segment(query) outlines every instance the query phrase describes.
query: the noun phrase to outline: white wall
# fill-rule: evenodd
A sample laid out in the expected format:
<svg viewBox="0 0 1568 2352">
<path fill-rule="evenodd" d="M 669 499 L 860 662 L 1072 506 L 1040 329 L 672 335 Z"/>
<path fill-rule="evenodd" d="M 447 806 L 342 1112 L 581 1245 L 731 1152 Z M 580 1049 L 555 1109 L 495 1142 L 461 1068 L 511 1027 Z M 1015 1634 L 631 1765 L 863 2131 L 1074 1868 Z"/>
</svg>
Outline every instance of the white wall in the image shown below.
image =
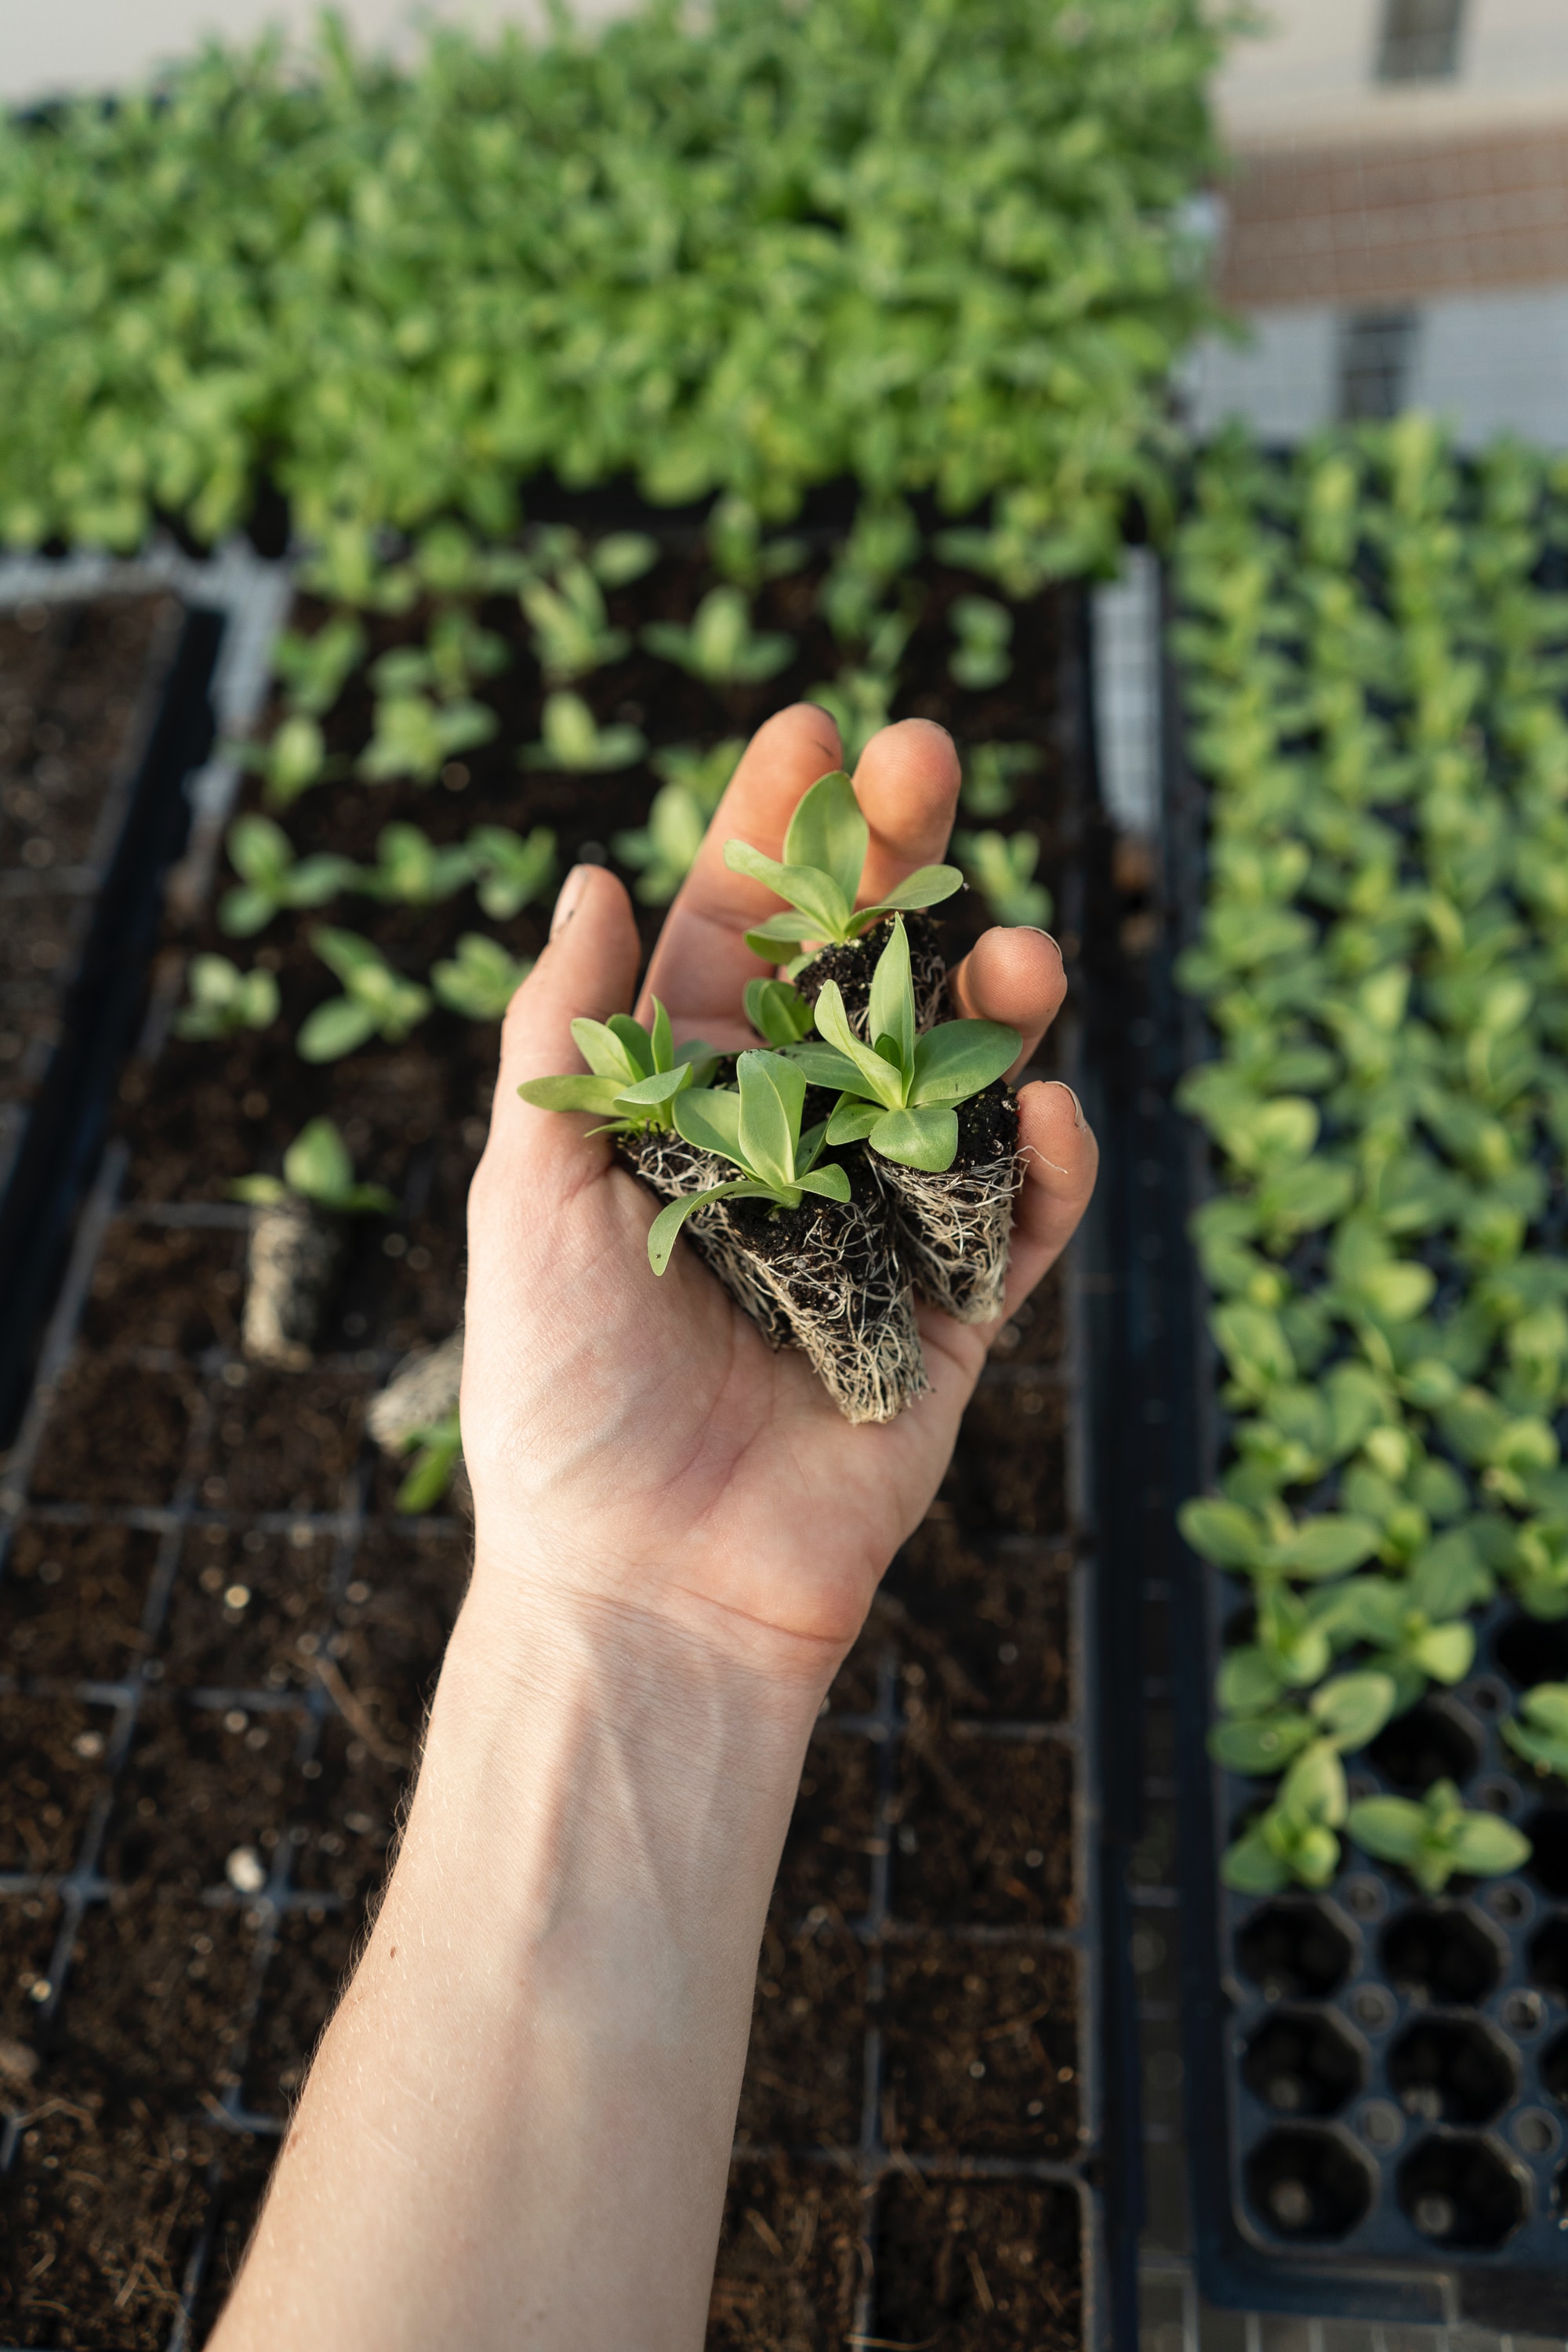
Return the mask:
<svg viewBox="0 0 1568 2352">
<path fill-rule="evenodd" d="M 1259 0 L 1268 31 L 1239 41 L 1219 81 L 1219 103 L 1228 135 L 1241 147 L 1293 142 L 1450 133 L 1514 121 L 1568 121 L 1568 0 L 1468 0 L 1457 75 L 1452 80 L 1419 85 L 1379 85 L 1373 78 L 1383 11 L 1381 0 Z"/>
<path fill-rule="evenodd" d="M 139 80 L 162 61 L 188 52 L 215 32 L 233 41 L 249 41 L 273 23 L 307 37 L 319 14 L 319 0 L 0 0 L 0 101 L 25 102 L 68 91 L 108 89 Z M 489 28 L 509 19 L 537 26 L 543 14 L 533 0 L 338 0 L 338 5 L 362 42 L 397 48 L 408 47 L 416 16 Z M 591 24 L 627 11 L 631 0 L 574 0 L 579 19 Z"/>
</svg>

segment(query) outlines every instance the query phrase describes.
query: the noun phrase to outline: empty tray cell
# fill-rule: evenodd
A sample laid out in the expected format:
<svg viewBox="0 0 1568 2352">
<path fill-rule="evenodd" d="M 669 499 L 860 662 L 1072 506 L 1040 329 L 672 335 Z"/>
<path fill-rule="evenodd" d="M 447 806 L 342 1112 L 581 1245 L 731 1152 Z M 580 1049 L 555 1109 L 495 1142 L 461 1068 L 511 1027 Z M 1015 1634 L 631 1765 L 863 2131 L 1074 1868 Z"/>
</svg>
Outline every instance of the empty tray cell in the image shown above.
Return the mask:
<svg viewBox="0 0 1568 2352">
<path fill-rule="evenodd" d="M 33 1473 L 32 1492 L 37 1499 L 157 1507 L 171 1500 L 184 1465 L 192 1419 L 198 1407 L 198 1390 L 187 1372 L 136 1370 L 109 1356 L 83 1355 L 68 1365 L 57 1391 Z"/>
<path fill-rule="evenodd" d="M 147 1891 L 88 1906 L 79 1931 L 63 1996 L 63 2027 L 66 2055 L 101 2069 L 126 2085 L 157 2085 L 197 2095 L 220 2096 L 228 2080 L 233 2043 L 245 2008 L 253 1937 L 239 1914 Z"/>
<path fill-rule="evenodd" d="M 294 1878 L 301 1888 L 357 1903 L 379 1889 L 386 1874 L 388 1855 L 405 1800 L 411 1760 L 406 1753 L 372 1747 L 363 1733 L 372 1729 L 367 1717 L 360 1727 L 336 1712 L 324 1722 L 315 1757 L 303 1767 L 290 1811 Z"/>
<path fill-rule="evenodd" d="M 114 1796 L 101 1864 L 108 1876 L 127 1885 L 153 1874 L 162 1886 L 195 1893 L 226 1885 L 244 1895 L 256 1892 L 256 1865 L 268 1868 L 287 1816 L 289 1792 L 299 1790 L 291 1765 L 300 1720 L 289 1709 L 251 1712 L 240 1706 L 199 1710 L 166 1699 L 146 1706 Z"/>
<path fill-rule="evenodd" d="M 1294 2241 L 1332 2242 L 1346 2237 L 1364 2221 L 1374 2201 L 1375 2179 L 1369 2164 L 1337 2129 L 1300 2126 L 1273 2128 L 1251 2151 L 1245 2167 L 1247 2196 L 1256 2214 L 1274 2234 Z"/>
<path fill-rule="evenodd" d="M 186 2264 L 210 2209 L 209 2168 L 224 2137 L 171 2105 L 62 2076 L 51 2082 L 51 2095 L 21 2133 L 11 2169 L 0 2181 L 0 2325 L 11 2344 L 113 2347 L 115 2352 L 160 2352 L 167 2345 Z"/>
<path fill-rule="evenodd" d="M 889 2146 L 915 2152 L 952 2148 L 966 2156 L 1072 2157 L 1077 2151 L 1080 2114 L 1076 1960 L 1069 1952 L 934 1941 L 890 1948 L 886 1957 L 882 2130 Z"/>
<path fill-rule="evenodd" d="M 0 1655 L 16 1675 L 112 1681 L 124 1675 L 148 1646 L 140 1627 L 158 1546 L 154 1536 L 121 1526 L 68 1527 L 25 1521 L 17 1531 L 0 1586 Z"/>
<path fill-rule="evenodd" d="M 880 1750 L 875 1743 L 857 1735 L 817 1731 L 810 1742 L 784 1851 L 772 1907 L 782 1921 L 794 1922 L 814 1915 L 860 1918 L 869 1907 L 872 1864 L 882 1848 L 877 1827 L 876 1781 Z"/>
<path fill-rule="evenodd" d="M 245 1237 L 243 1232 L 154 1225 L 124 1219 L 111 1224 L 97 1260 L 82 1328 L 90 1345 L 171 1350 L 193 1355 L 216 1344 L 233 1346 L 237 1339 Z"/>
<path fill-rule="evenodd" d="M 1532 1937 L 1528 1948 L 1529 1969 L 1532 1983 L 1568 1998 L 1568 1919 L 1559 1916 L 1549 1919 Z"/>
<path fill-rule="evenodd" d="M 958 1716 L 1042 1721 L 1059 1720 L 1070 1706 L 1068 1650 L 1071 1550 L 1064 1546 L 1038 1553 L 978 1547 L 949 1521 L 930 1518 L 916 1530 L 895 1562 L 883 1590 L 882 1607 L 909 1656 L 905 1673 L 912 1701 L 942 1700 Z"/>
<path fill-rule="evenodd" d="M 61 1905 L 57 1897 L 40 1895 L 0 1896 L 0 2107 L 24 2104 L 37 2064 L 31 2044 L 36 2021 L 51 1990 L 50 1972 L 61 1919 Z"/>
<path fill-rule="evenodd" d="M 852 2145 L 858 2137 L 863 2092 L 867 1960 L 858 1941 L 836 1923 L 825 1921 L 793 1934 L 772 1922 L 763 1936 L 753 2007 L 751 2040 L 737 2128 L 741 2144 L 810 2147 Z"/>
<path fill-rule="evenodd" d="M 102 1781 L 103 1759 L 114 1720 L 111 1711 L 81 1704 L 70 1697 L 6 1697 L 0 1711 L 0 1871 L 40 1874 L 67 1873 L 75 1862 L 89 1811 Z"/>
<path fill-rule="evenodd" d="M 1334 1993 L 1349 1978 L 1357 1955 L 1353 1933 L 1318 1901 L 1289 1898 L 1264 1904 L 1243 1922 L 1236 1935 L 1236 1958 L 1241 1972 L 1270 1999 L 1323 1999 Z"/>
<path fill-rule="evenodd" d="M 1446 1778 L 1462 1785 L 1479 1769 L 1483 1750 L 1479 1728 L 1467 1721 L 1452 1702 L 1427 1697 L 1389 1723 L 1366 1751 L 1367 1759 L 1398 1792 L 1421 1795 L 1436 1782 Z"/>
<path fill-rule="evenodd" d="M 1414 2023 L 1391 2045 L 1385 2061 L 1388 2083 L 1409 2114 L 1429 2120 L 1475 2124 L 1490 2121 L 1518 2093 L 1518 2072 L 1515 2061 L 1501 2041 L 1478 2020 L 1430 2017 Z"/>
<path fill-rule="evenodd" d="M 1296 2010 L 1277 2011 L 1254 2032 L 1247 2042 L 1241 2071 L 1247 2086 L 1261 2102 L 1280 2115 L 1330 2116 L 1335 2114 L 1363 2087 L 1364 2063 L 1362 2051 L 1347 2029 L 1329 2011 Z"/>
<path fill-rule="evenodd" d="M 244 1535 L 211 1524 L 187 1530 L 162 1648 L 167 1679 L 174 1687 L 214 1687 L 237 1692 L 302 1685 L 315 1681 L 311 1655 L 300 1647 L 300 1634 L 324 1636 L 333 1541 L 302 1526 L 284 1535 L 248 1529 Z"/>
<path fill-rule="evenodd" d="M 245 2105 L 253 2114 L 285 2117 L 296 2103 L 316 2045 L 354 1961 L 363 1930 L 363 1912 L 312 1909 L 289 1911 L 279 1923 L 277 1945 L 268 1962 L 245 2073 Z"/>
<path fill-rule="evenodd" d="M 271 2135 L 226 2133 L 221 2144 L 221 2169 L 211 2251 L 195 2307 L 189 2342 L 198 2347 L 206 2344 L 235 2282 L 256 2224 L 279 2143 Z"/>
<path fill-rule="evenodd" d="M 894 1844 L 894 1910 L 900 1917 L 921 1924 L 1069 1925 L 1073 1915 L 1073 1779 L 1070 1751 L 1057 1739 L 1026 1743 L 963 1737 L 915 1739 L 905 1742 Z"/>
<path fill-rule="evenodd" d="M 1399 2166 L 1396 2176 L 1397 2200 L 1415 2227 L 1425 2238 L 1449 2247 L 1484 2249 L 1501 2246 L 1526 2218 L 1530 2192 L 1526 2177 L 1492 2141 L 1475 2134 L 1446 2133 L 1424 2139 Z"/>
<path fill-rule="evenodd" d="M 1525 1874 L 1554 1900 L 1568 1900 L 1568 1806 L 1553 1805 L 1541 1808 L 1520 1825 L 1531 1843 L 1531 1855 L 1524 1866 Z"/>
<path fill-rule="evenodd" d="M 1381 1938 L 1381 1959 L 1391 1981 L 1434 2002 L 1471 2004 L 1485 1999 L 1500 1983 L 1507 1963 L 1507 1951 L 1501 1937 L 1464 1904 L 1436 1902 L 1413 1906 L 1394 1916 Z"/>
<path fill-rule="evenodd" d="M 1520 1688 L 1528 1689 L 1544 1681 L 1568 1680 L 1568 1619 L 1547 1622 L 1521 1613 L 1507 1621 L 1493 1636 L 1492 1652 L 1497 1666 Z"/>
<path fill-rule="evenodd" d="M 819 2167 L 793 2167 L 784 2159 L 740 2159 L 733 2164 L 726 2199 L 706 2339 L 707 2352 L 757 2352 L 762 2346 L 841 2346 L 852 2328 L 858 2294 L 870 2266 L 865 2242 L 864 2200 L 858 2181 Z"/>
<path fill-rule="evenodd" d="M 1066 1348 L 1066 1304 L 1061 1265 L 1059 1260 L 1029 1299 L 1026 1300 L 991 1342 L 991 1353 L 997 1361 L 1016 1364 L 1054 1362 Z"/>
<path fill-rule="evenodd" d="M 1542 2087 L 1553 2097 L 1568 2106 L 1568 2031 L 1557 2036 L 1542 2053 L 1540 2063 L 1540 2077 Z"/>
<path fill-rule="evenodd" d="M 272 1373 L 231 1364 L 214 1389 L 214 1425 L 201 1465 L 200 1500 L 210 1507 L 246 1511 L 333 1512 L 340 1507 L 357 1450 L 366 1385 L 364 1380 L 325 1372 Z"/>
<path fill-rule="evenodd" d="M 1046 1535 L 1059 1534 L 1068 1523 L 1066 1492 L 1065 1386 L 1048 1379 L 980 1387 L 965 1413 L 954 1458 L 942 1483 L 942 1494 L 961 1524 L 973 1528 Z"/>
<path fill-rule="evenodd" d="M 1082 2343 L 1081 2221 L 1078 2197 L 1070 2188 L 1055 2184 L 926 2180 L 896 2173 L 885 2185 L 879 2204 L 877 2240 L 875 2342 L 910 2345 L 936 2342 L 943 2352 L 1076 2352 Z"/>
<path fill-rule="evenodd" d="M 333 1632 L 322 1654 L 352 1691 L 385 1748 L 408 1753 L 418 1739 L 440 1664 L 468 1584 L 471 1549 L 468 1536 L 438 1536 L 427 1530 L 419 1543 L 395 1538 L 374 1525 L 362 1541 Z"/>
</svg>

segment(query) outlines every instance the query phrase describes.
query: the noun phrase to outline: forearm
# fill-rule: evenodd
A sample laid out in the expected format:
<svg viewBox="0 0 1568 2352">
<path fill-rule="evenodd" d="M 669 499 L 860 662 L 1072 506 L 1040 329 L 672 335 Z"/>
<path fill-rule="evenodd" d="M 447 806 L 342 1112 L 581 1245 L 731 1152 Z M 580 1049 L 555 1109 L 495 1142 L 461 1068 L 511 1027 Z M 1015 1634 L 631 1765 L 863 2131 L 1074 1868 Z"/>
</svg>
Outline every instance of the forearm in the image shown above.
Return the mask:
<svg viewBox="0 0 1568 2352">
<path fill-rule="evenodd" d="M 670 1629 L 595 1605 L 528 1604 L 500 1572 L 478 1575 L 443 1671 L 404 1845 L 369 1948 L 323 2044 L 281 2157 L 257 2242 L 216 2342 L 226 2352 L 279 2345 L 367 2347 L 635 2346 L 653 2352 L 700 2345 L 763 1922 L 817 1698 L 810 1673 L 773 1677 Z"/>
</svg>

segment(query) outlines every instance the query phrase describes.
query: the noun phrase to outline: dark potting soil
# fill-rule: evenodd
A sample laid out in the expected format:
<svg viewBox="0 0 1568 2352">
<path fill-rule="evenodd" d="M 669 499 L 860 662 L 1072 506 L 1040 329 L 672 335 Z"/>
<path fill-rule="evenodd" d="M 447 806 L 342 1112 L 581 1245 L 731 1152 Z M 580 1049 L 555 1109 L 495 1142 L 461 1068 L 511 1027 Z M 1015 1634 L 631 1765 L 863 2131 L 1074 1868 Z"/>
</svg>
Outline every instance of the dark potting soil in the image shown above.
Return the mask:
<svg viewBox="0 0 1568 2352">
<path fill-rule="evenodd" d="M 468 889 L 432 909 L 345 897 L 321 915 L 283 916 L 252 946 L 207 925 L 174 941 L 274 971 L 285 1012 L 273 1031 L 212 1045 L 171 1040 L 123 1075 L 119 1114 L 131 1169 L 93 1269 L 78 1350 L 56 1393 L 0 1589 L 7 1842 L 0 1864 L 28 1874 L 0 1904 L 0 2103 L 41 2116 L 0 2186 L 0 2236 L 10 2252 L 0 2336 L 31 2344 L 163 2345 L 195 2232 L 212 2223 L 190 2342 L 209 2332 L 249 2231 L 283 2119 L 359 1943 L 395 1844 L 424 1711 L 468 1573 L 468 1537 L 449 1508 L 411 1528 L 389 1510 L 401 1469 L 376 1459 L 363 1433 L 363 1404 L 407 1349 L 446 1338 L 461 1312 L 465 1194 L 487 1131 L 497 1031 L 437 1011 L 406 1040 L 310 1070 L 290 1044 L 303 1013 L 336 991 L 309 940 L 322 919 L 362 932 L 414 977 L 478 929 L 525 957 L 543 945 L 551 892 L 505 925 L 485 919 Z M 814 1738 L 760 1960 L 753 2033 L 709 2342 L 759 2352 L 840 2345 L 867 2310 L 879 2338 L 1076 2345 L 1080 2280 L 1075 2192 L 1023 2181 L 853 2174 L 853 2149 L 883 2140 L 940 2176 L 993 2145 L 995 2163 L 1070 2154 L 1077 2120 L 1077 1962 L 1049 1940 L 1075 1915 L 1071 1755 L 1048 1731 L 1068 1706 L 1070 1664 L 1060 1284 L 1055 1280 L 1004 1331 L 942 1498 L 895 1568 Z M 445 844 L 482 822 L 556 826 L 562 867 L 643 820 L 657 780 L 644 765 L 605 778 L 518 774 L 514 747 L 537 739 L 541 681 L 529 654 L 482 688 L 502 728 L 431 790 L 328 782 L 285 814 L 296 846 L 371 857 L 382 824 L 410 819 Z M 245 1228 L 226 1192 L 321 1111 L 339 1121 L 361 1176 L 393 1189 L 397 1215 L 359 1220 L 311 1370 L 280 1375 L 237 1360 Z M 640 724 L 656 744 L 735 734 L 840 666 L 805 582 L 765 590 L 756 623 L 798 635 L 795 665 L 766 688 L 716 692 L 635 654 L 580 686 L 602 721 Z M 895 712 L 939 718 L 964 740 L 1032 740 L 1055 756 L 1058 604 L 1047 596 L 1019 612 L 1014 680 L 982 697 L 946 682 L 942 604 L 973 582 L 936 569 Z M 683 556 L 610 600 L 618 625 L 688 616 L 711 578 Z M 89 1864 L 118 1895 L 89 1895 L 62 1983 L 51 1983 L 64 1909 L 49 1874 Z M 361 676 L 328 727 L 340 756 L 367 739 L 372 698 Z M 939 913 L 950 957 L 963 953 L 986 918 L 973 893 Z M 51 2205 L 53 2132 L 68 2137 L 83 2206 Z M 1016 821 L 1036 832 L 1053 883 L 1059 836 L 1038 798 Z M 378 651 L 423 632 L 419 614 L 376 624 Z M 1059 2010 L 1025 2023 L 1032 1982 L 1048 1982 Z M 498 602 L 482 617 L 518 646 L 517 609 Z M 646 941 L 663 913 L 638 908 Z"/>
<path fill-rule="evenodd" d="M 1019 1127 L 1018 1114 L 1014 1096 L 1003 1080 L 995 1081 L 983 1092 L 957 1105 L 958 1147 L 952 1172 L 964 1172 L 986 1167 L 1001 1158 L 1012 1159 L 1016 1154 Z"/>
<path fill-rule="evenodd" d="M 799 971 L 795 983 L 802 996 L 814 1006 L 825 984 L 837 982 L 850 1025 L 859 1034 L 868 1012 L 872 976 L 880 955 L 891 937 L 894 919 L 889 917 L 849 943 L 824 948 Z M 903 917 L 909 943 L 917 1013 L 934 1018 L 942 1002 L 950 956 L 938 921 L 931 915 L 918 910 Z"/>
</svg>

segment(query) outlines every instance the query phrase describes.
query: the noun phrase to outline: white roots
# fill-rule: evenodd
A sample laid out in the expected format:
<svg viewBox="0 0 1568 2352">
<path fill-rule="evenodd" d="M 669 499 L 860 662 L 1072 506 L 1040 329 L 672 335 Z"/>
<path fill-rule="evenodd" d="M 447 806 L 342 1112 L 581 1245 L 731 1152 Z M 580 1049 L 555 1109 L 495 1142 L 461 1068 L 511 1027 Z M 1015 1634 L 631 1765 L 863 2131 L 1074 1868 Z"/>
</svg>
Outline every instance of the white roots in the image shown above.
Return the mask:
<svg viewBox="0 0 1568 2352">
<path fill-rule="evenodd" d="M 691 1213 L 681 1232 L 774 1349 L 792 1343 L 793 1334 L 787 1315 L 782 1312 L 772 1291 L 759 1281 L 754 1260 L 740 1236 L 729 1203 L 710 1202 Z M 628 1139 L 626 1155 L 639 1175 L 661 1201 L 668 1202 L 734 1179 L 735 1168 L 689 1144 L 678 1135 L 655 1131 L 637 1140 Z"/>
<path fill-rule="evenodd" d="M 1024 1179 L 1022 1156 L 1008 1154 L 973 1169 L 937 1173 L 909 1169 L 867 1152 L 886 1199 L 899 1245 L 921 1297 L 963 1323 L 979 1324 L 994 1319 L 1001 1311 L 1008 1263 L 1014 1201 Z"/>
<path fill-rule="evenodd" d="M 344 1248 L 342 1223 L 303 1200 L 291 1197 L 253 1214 L 247 1247 L 247 1281 L 242 1324 L 243 1352 L 257 1362 L 296 1370 L 307 1366 Z"/>
<path fill-rule="evenodd" d="M 414 1434 L 445 1420 L 458 1407 L 464 1354 L 464 1334 L 461 1327 L 434 1349 L 421 1349 L 403 1358 L 387 1384 L 371 1402 L 365 1415 L 370 1436 L 384 1454 L 400 1455 Z"/>
</svg>

